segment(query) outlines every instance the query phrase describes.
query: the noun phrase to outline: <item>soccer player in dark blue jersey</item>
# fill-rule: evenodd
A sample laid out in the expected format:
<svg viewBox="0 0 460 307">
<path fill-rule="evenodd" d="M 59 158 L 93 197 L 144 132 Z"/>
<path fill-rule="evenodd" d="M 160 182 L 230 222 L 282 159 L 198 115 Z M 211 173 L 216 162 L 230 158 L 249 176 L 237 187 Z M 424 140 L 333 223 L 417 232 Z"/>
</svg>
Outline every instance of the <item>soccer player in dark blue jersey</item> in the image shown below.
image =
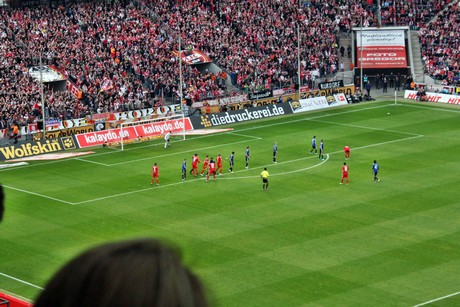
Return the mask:
<svg viewBox="0 0 460 307">
<path fill-rule="evenodd" d="M 373 175 L 374 178 L 374 182 L 378 182 L 381 180 L 378 177 L 379 167 L 379 163 L 378 165 L 377 160 L 374 160 L 372 167 Z"/>
<path fill-rule="evenodd" d="M 229 159 L 230 168 L 229 169 L 230 172 L 233 173 L 234 161 L 234 156 L 235 152 L 233 151 L 230 156 Z"/>
<path fill-rule="evenodd" d="M 251 147 L 247 146 L 245 156 L 245 161 L 246 163 L 245 168 L 248 169 L 249 162 L 250 156 L 250 148 Z"/>
<path fill-rule="evenodd" d="M 320 160 L 324 160 L 324 142 L 322 139 L 319 146 L 319 158 Z"/>
<path fill-rule="evenodd" d="M 184 161 L 182 163 L 182 180 L 185 180 L 186 178 L 187 168 L 186 163 L 186 159 L 184 159 Z"/>
<path fill-rule="evenodd" d="M 276 141 L 273 147 L 273 162 L 276 163 L 277 163 L 276 158 L 277 160 L 278 147 Z"/>
<path fill-rule="evenodd" d="M 316 155 L 317 153 L 317 149 L 316 145 L 317 147 L 316 140 L 316 136 L 313 136 L 312 140 L 311 141 L 312 147 L 310 153 L 311 155 L 313 152 L 313 150 Z"/>
</svg>

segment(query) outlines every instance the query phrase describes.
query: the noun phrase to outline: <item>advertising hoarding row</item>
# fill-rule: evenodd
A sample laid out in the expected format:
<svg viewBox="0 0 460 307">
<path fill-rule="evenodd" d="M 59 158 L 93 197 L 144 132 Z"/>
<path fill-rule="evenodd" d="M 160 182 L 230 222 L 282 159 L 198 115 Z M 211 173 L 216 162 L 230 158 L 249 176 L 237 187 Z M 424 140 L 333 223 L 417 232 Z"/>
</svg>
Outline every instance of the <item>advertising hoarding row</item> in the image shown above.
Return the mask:
<svg viewBox="0 0 460 307">
<path fill-rule="evenodd" d="M 137 125 L 127 126 L 122 129 L 118 127 L 100 131 L 95 131 L 91 125 L 80 126 L 62 131 L 49 132 L 50 139 L 34 141 L 0 147 L 0 161 L 11 161 L 17 159 L 50 153 L 54 153 L 96 146 L 101 146 L 111 143 L 129 142 L 130 140 L 159 138 L 169 131 L 173 133 L 226 125 L 273 117 L 348 104 L 344 93 L 333 94 L 334 99 L 332 100 L 325 96 L 315 97 L 295 101 L 244 108 L 239 110 L 188 117 L 181 119 L 166 120 Z"/>
</svg>

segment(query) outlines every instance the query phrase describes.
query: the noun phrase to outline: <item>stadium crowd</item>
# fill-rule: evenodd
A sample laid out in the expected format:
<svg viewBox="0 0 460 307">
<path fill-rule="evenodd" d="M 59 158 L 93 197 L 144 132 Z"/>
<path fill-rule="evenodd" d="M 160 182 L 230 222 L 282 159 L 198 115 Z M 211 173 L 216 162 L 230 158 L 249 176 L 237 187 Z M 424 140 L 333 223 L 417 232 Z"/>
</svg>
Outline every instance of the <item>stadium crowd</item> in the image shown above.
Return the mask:
<svg viewBox="0 0 460 307">
<path fill-rule="evenodd" d="M 349 33 L 353 26 L 360 26 L 362 16 L 363 26 L 377 26 L 377 1 L 334 1 L 316 0 L 301 2 L 294 0 L 285 1 L 184 0 L 154 1 L 141 1 L 85 2 L 56 7 L 42 7 L 23 9 L 0 9 L 0 128 L 8 126 L 13 122 L 24 123 L 30 122 L 41 116 L 39 110 L 41 102 L 40 87 L 28 73 L 28 68 L 38 63 L 38 56 L 42 53 L 44 64 L 54 66 L 73 82 L 83 92 L 80 97 L 46 87 L 46 117 L 61 119 L 80 117 L 86 114 L 148 107 L 162 104 L 165 97 L 179 97 L 179 60 L 172 52 L 179 50 L 179 34 L 182 51 L 200 50 L 222 69 L 217 73 L 198 70 L 196 66 L 183 65 L 183 96 L 195 101 L 234 94 L 236 90 L 228 87 L 227 78 L 236 89 L 252 92 L 279 87 L 294 86 L 298 82 L 297 49 L 300 44 L 300 83 L 313 86 L 315 78 L 335 73 L 339 71 L 339 35 L 341 31 Z M 428 34 L 421 43 L 439 42 L 437 49 L 424 48 L 424 54 L 429 73 L 436 75 L 440 66 L 449 67 L 439 71 L 458 71 L 458 62 L 449 58 L 455 55 L 454 48 L 443 48 L 442 44 L 455 43 L 459 33 L 453 29 L 445 27 L 446 21 L 456 18 L 447 11 L 442 18 L 445 22 L 434 22 L 421 30 Z M 394 24 L 394 8 L 398 11 L 395 23 L 421 26 L 441 8 L 446 1 L 432 0 L 388 1 L 383 2 L 381 13 L 383 24 Z M 297 31 L 301 32 L 299 44 Z M 439 47 L 443 54 L 439 58 Z"/>
<path fill-rule="evenodd" d="M 457 2 L 441 12 L 437 16 L 432 22 L 421 27 L 419 31 L 419 37 L 421 44 L 422 59 L 424 63 L 426 72 L 438 80 L 442 80 L 443 84 L 448 85 L 460 85 L 460 72 L 459 68 L 460 62 L 460 4 Z"/>
</svg>

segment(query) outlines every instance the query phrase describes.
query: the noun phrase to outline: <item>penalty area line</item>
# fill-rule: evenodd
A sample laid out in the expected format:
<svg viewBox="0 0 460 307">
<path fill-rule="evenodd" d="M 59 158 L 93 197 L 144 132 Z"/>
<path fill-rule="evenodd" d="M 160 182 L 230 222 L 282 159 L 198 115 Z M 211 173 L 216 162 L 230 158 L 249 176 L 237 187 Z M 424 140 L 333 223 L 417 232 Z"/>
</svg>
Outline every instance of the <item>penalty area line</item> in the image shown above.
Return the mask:
<svg viewBox="0 0 460 307">
<path fill-rule="evenodd" d="M 75 203 L 70 202 L 60 199 L 33 192 L 22 189 L 17 188 L 5 185 L 3 186 L 5 187 L 14 190 L 24 193 L 33 195 L 52 200 L 58 202 L 64 203 L 70 205 L 75 205 Z"/>
<path fill-rule="evenodd" d="M 460 291 L 448 295 L 427 301 L 420 304 L 414 305 L 414 307 L 417 307 L 427 305 L 435 302 L 440 301 L 447 298 L 455 296 L 460 294 Z"/>
</svg>

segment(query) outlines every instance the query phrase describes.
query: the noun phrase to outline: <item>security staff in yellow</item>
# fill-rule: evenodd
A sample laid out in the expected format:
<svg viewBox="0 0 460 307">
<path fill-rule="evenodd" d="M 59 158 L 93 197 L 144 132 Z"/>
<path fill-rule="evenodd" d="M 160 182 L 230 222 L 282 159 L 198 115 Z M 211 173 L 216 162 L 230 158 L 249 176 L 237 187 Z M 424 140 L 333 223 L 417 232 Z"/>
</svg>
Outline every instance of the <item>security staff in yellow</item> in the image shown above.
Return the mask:
<svg viewBox="0 0 460 307">
<path fill-rule="evenodd" d="M 269 184 L 268 180 L 269 174 L 267 170 L 267 168 L 263 168 L 265 169 L 261 172 L 261 176 L 260 174 L 263 184 L 263 190 L 268 190 L 268 186 Z"/>
</svg>

